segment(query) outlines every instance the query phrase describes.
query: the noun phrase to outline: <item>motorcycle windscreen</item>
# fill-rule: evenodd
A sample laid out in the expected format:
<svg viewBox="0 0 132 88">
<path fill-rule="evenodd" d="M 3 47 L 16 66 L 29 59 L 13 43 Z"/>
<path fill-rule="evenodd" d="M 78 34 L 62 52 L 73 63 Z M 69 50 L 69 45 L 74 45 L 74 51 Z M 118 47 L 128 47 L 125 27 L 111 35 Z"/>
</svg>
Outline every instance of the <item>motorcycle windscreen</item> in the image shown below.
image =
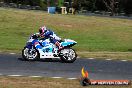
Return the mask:
<svg viewBox="0 0 132 88">
<path fill-rule="evenodd" d="M 63 42 L 60 44 L 64 47 L 68 47 L 67 46 L 71 47 L 75 45 L 77 43 L 73 42 Z"/>
</svg>

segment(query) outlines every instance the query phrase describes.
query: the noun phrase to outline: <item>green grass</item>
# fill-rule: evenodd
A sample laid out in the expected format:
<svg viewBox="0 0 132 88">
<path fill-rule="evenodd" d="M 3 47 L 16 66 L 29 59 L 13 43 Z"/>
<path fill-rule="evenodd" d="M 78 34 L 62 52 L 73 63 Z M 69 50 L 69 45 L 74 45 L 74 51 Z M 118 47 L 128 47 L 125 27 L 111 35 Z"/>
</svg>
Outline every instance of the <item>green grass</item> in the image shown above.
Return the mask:
<svg viewBox="0 0 132 88">
<path fill-rule="evenodd" d="M 58 35 L 63 38 L 69 38 L 74 40 L 78 42 L 78 44 L 74 47 L 77 51 L 81 51 L 100 52 L 108 51 L 111 52 L 131 52 L 132 50 L 132 20 L 123 19 L 111 18 L 100 17 L 90 16 L 67 15 L 54 14 L 48 14 L 44 12 L 38 11 L 31 11 L 12 9 L 8 9 L 0 8 L 0 50 L 3 51 L 19 51 L 23 48 L 28 37 L 31 34 L 38 32 L 38 28 L 43 25 L 45 25 L 55 31 L 57 35 Z"/>
<path fill-rule="evenodd" d="M 77 52 L 80 57 L 87 58 L 91 58 L 102 59 L 106 59 L 119 60 L 125 60 L 123 59 L 127 60 L 132 61 L 132 52 Z"/>
<path fill-rule="evenodd" d="M 122 85 L 124 86 L 120 85 L 121 86 L 117 85 L 115 86 L 113 85 L 114 86 L 106 85 L 99 85 L 101 86 L 95 85 L 87 86 L 85 87 L 81 86 L 79 80 L 74 80 L 60 79 L 44 78 L 36 78 L 20 77 L 0 77 L 0 88 L 63 88 L 61 87 L 66 88 L 131 88 L 132 86 L 132 85 Z"/>
</svg>

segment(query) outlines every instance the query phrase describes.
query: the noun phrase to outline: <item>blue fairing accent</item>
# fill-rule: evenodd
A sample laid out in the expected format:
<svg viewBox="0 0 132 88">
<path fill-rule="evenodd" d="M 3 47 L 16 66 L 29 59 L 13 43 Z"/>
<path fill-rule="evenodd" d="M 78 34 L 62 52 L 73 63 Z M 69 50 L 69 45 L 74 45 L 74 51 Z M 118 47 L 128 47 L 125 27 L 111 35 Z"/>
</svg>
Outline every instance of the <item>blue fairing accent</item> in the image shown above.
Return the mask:
<svg viewBox="0 0 132 88">
<path fill-rule="evenodd" d="M 52 35 L 53 35 L 53 31 L 49 30 L 47 30 L 44 34 L 45 37 L 49 38 L 51 34 Z"/>
<path fill-rule="evenodd" d="M 35 45 L 35 43 L 36 42 L 40 43 L 39 42 L 38 40 L 33 40 L 32 42 L 33 46 L 34 44 L 37 50 L 38 49 L 42 49 L 42 46 L 40 44 Z"/>
<path fill-rule="evenodd" d="M 37 50 L 38 49 L 42 49 L 42 46 L 40 44 L 35 46 Z"/>
<path fill-rule="evenodd" d="M 32 41 L 33 46 L 35 43 L 36 42 L 40 42 L 36 39 Z"/>
<path fill-rule="evenodd" d="M 72 46 L 76 44 L 75 42 L 63 42 L 61 45 L 65 47 L 66 46 Z"/>
<path fill-rule="evenodd" d="M 32 43 L 27 43 L 25 47 L 31 49 L 32 47 Z"/>
</svg>

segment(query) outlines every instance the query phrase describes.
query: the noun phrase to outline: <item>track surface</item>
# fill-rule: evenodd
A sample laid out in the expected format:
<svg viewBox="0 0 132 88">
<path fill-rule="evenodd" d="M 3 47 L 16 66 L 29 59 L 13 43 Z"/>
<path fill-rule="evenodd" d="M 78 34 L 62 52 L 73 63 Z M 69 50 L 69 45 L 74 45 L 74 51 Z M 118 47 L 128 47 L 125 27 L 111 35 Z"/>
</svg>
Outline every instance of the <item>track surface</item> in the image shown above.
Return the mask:
<svg viewBox="0 0 132 88">
<path fill-rule="evenodd" d="M 98 60 L 94 59 L 95 60 L 83 59 L 78 59 L 73 63 L 62 63 L 58 60 L 48 61 L 47 60 L 35 61 L 36 62 L 24 61 L 22 60 L 21 55 L 16 55 L 4 54 L 0 54 L 0 74 L 5 75 L 19 75 L 30 76 L 34 75 L 36 76 L 53 77 L 62 77 L 67 78 L 71 77 L 73 78 L 77 78 L 81 76 L 81 68 L 84 67 L 85 67 L 85 71 L 86 69 L 89 73 L 89 77 L 92 79 L 127 79 L 132 80 L 132 62 L 128 62 L 114 61 Z"/>
</svg>

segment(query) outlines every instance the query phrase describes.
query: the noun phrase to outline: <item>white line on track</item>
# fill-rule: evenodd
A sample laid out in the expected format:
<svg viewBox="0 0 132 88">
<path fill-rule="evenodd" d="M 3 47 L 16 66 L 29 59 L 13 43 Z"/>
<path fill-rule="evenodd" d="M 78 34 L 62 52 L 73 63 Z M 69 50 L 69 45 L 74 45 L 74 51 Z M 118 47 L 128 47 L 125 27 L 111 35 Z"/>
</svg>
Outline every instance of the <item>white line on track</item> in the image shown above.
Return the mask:
<svg viewBox="0 0 132 88">
<path fill-rule="evenodd" d="M 128 60 L 122 60 L 120 61 L 126 62 Z"/>
<path fill-rule="evenodd" d="M 8 75 L 6 76 L 17 77 L 21 77 L 23 75 Z"/>
<path fill-rule="evenodd" d="M 76 58 L 81 58 L 79 56 Z"/>
<path fill-rule="evenodd" d="M 113 60 L 111 59 L 104 59 L 108 61 Z"/>
<path fill-rule="evenodd" d="M 6 75 L 0 74 L 0 76 L 4 76 L 13 77 L 29 77 L 36 78 L 40 78 L 44 76 L 30 76 L 18 75 Z M 76 80 L 78 78 L 63 78 L 65 79 L 72 80 Z M 51 77 L 49 78 L 59 79 L 64 77 Z"/>
<path fill-rule="evenodd" d="M 0 74 L 1 77 L 3 74 Z"/>
<path fill-rule="evenodd" d="M 66 79 L 73 80 L 78 79 L 76 78 L 68 78 Z"/>
<path fill-rule="evenodd" d="M 27 76 L 29 77 L 38 78 L 43 76 Z"/>
<path fill-rule="evenodd" d="M 17 54 L 15 53 L 8 53 L 12 55 Z"/>
<path fill-rule="evenodd" d="M 63 77 L 50 77 L 53 78 L 58 79 Z"/>
<path fill-rule="evenodd" d="M 94 58 L 87 58 L 91 60 L 96 59 Z"/>
</svg>

